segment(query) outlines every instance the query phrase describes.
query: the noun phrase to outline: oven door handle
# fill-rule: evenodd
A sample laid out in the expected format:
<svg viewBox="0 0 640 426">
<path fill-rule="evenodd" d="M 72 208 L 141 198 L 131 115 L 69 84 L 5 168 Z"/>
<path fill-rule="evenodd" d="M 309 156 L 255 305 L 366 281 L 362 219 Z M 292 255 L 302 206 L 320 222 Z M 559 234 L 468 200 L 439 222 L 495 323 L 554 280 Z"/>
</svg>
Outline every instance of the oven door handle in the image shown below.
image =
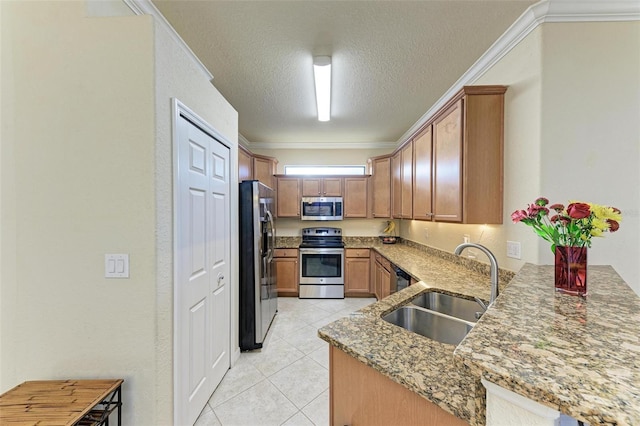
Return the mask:
<svg viewBox="0 0 640 426">
<path fill-rule="evenodd" d="M 340 248 L 299 248 L 300 255 L 305 254 L 344 254 L 344 249 Z"/>
</svg>

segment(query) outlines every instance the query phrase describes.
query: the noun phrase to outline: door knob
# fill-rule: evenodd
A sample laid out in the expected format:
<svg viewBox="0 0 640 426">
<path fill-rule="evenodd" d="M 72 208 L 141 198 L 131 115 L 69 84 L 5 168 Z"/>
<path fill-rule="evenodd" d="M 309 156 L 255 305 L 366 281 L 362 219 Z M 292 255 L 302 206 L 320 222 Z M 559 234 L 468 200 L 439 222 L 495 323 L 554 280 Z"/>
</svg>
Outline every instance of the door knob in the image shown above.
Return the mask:
<svg viewBox="0 0 640 426">
<path fill-rule="evenodd" d="M 224 276 L 222 273 L 219 273 L 217 277 L 217 281 L 219 285 L 221 281 L 224 280 L 225 277 Z"/>
</svg>

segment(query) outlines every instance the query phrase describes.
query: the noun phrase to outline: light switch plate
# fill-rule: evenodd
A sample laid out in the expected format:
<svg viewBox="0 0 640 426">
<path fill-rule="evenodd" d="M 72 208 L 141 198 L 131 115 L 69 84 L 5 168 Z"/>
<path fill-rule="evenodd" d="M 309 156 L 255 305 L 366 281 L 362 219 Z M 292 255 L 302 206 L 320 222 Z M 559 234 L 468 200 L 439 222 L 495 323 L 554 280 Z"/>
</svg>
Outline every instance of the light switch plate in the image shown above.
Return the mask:
<svg viewBox="0 0 640 426">
<path fill-rule="evenodd" d="M 129 278 L 129 254 L 105 254 L 105 278 Z"/>
<path fill-rule="evenodd" d="M 518 259 L 521 259 L 521 242 L 507 241 L 507 257 Z"/>
</svg>

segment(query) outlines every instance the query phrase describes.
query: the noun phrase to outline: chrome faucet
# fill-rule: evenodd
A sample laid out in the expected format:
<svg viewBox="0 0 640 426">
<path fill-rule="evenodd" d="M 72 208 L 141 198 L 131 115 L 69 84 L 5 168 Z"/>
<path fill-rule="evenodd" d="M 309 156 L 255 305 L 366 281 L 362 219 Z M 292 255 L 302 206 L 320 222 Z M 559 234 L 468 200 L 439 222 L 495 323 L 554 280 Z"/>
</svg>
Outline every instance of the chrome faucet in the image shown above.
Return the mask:
<svg viewBox="0 0 640 426">
<path fill-rule="evenodd" d="M 490 302 L 487 306 L 482 300 L 477 297 L 475 299 L 485 311 L 488 309 L 498 296 L 499 292 L 498 283 L 498 267 L 497 260 L 493 253 L 485 247 L 479 244 L 473 243 L 464 243 L 457 246 L 454 252 L 456 255 L 460 255 L 465 248 L 475 248 L 486 254 L 490 262 L 490 273 L 491 287 Z"/>
</svg>

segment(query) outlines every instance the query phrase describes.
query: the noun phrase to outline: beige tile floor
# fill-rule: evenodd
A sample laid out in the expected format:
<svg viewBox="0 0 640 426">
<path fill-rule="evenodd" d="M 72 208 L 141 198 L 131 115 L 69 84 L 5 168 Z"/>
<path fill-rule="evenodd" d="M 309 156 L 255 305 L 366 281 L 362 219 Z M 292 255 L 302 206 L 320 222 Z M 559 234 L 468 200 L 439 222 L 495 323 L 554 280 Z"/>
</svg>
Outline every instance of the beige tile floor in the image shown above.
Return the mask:
<svg viewBox="0 0 640 426">
<path fill-rule="evenodd" d="M 265 426 L 272 425 L 295 426 L 329 426 L 328 365 L 328 345 L 317 336 L 317 329 L 375 301 L 375 299 L 352 298 L 333 300 L 278 298 L 278 312 L 269 331 L 263 349 L 241 353 L 239 360 L 228 372 L 210 399 L 196 422 L 195 426 Z"/>
</svg>

